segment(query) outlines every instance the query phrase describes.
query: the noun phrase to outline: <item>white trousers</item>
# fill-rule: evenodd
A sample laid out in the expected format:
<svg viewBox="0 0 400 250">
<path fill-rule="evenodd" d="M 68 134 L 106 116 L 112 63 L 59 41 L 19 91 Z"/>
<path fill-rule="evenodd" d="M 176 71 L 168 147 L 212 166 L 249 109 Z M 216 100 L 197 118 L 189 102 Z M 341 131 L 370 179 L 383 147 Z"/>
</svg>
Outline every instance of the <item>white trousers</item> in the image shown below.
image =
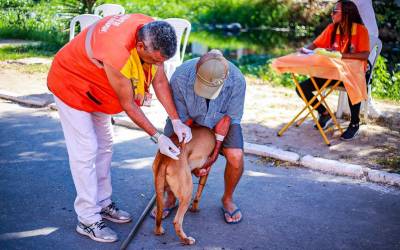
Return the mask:
<svg viewBox="0 0 400 250">
<path fill-rule="evenodd" d="M 54 97 L 58 110 L 68 151 L 70 167 L 77 194 L 74 205 L 79 221 L 85 224 L 91 224 L 101 219 L 100 213 L 101 209 L 107 206 L 111 203 L 111 197 L 112 191 L 110 170 L 112 154 L 113 134 L 111 120 L 111 116 L 100 112 L 90 113 L 74 109 L 69 106 L 56 97 Z"/>
</svg>

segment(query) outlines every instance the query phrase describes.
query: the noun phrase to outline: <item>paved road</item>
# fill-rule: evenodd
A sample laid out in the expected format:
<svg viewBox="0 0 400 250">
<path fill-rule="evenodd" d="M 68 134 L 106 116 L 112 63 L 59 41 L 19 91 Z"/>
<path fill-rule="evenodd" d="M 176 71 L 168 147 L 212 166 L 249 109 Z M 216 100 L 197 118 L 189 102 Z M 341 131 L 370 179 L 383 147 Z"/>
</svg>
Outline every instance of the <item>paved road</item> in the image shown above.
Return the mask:
<svg viewBox="0 0 400 250">
<path fill-rule="evenodd" d="M 261 158 L 246 156 L 246 170 L 237 191 L 236 198 L 244 213 L 244 220 L 239 225 L 228 225 L 223 222 L 219 201 L 223 184 L 223 159 L 219 160 L 214 168 L 205 191 L 201 206 L 203 210 L 198 214 L 188 213 L 184 224 L 187 233 L 196 238 L 197 242 L 191 249 L 400 249 L 400 190 L 340 177 L 327 175 L 299 168 L 275 167 Z M 69 170 L 62 131 L 55 112 L 26 108 L 0 100 L 0 249 L 118 249 L 122 242 L 107 244 L 94 242 L 75 233 L 76 217 L 73 210 L 75 192 Z M 153 193 L 151 163 L 156 147 L 142 132 L 115 127 L 115 152 L 112 171 L 115 201 L 138 218 Z M 137 237 L 132 241 L 129 249 L 189 249 L 181 246 L 173 230 L 171 217 L 165 221 L 166 235 L 157 237 L 152 234 L 153 220 L 147 217 Z M 123 239 L 128 235 L 133 224 L 119 225 L 111 224 Z"/>
</svg>

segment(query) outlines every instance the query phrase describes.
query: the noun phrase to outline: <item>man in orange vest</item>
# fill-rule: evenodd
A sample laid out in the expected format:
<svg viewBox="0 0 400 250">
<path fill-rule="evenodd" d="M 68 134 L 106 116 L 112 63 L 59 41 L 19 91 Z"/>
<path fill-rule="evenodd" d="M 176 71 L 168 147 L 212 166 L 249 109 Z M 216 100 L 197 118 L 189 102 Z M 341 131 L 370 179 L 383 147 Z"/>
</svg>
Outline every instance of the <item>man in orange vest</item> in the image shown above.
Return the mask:
<svg viewBox="0 0 400 250">
<path fill-rule="evenodd" d="M 48 75 L 47 83 L 54 96 L 63 129 L 68 152 L 71 171 L 77 194 L 74 206 L 79 222 L 76 228 L 77 232 L 99 242 L 113 242 L 118 240 L 117 234 L 104 223 L 103 218 L 118 223 L 131 222 L 131 214 L 117 208 L 111 197 L 112 192 L 110 171 L 112 152 L 112 128 L 110 115 L 125 111 L 132 121 L 149 134 L 158 145 L 160 152 L 174 159 L 178 159 L 179 150 L 168 137 L 158 132 L 154 126 L 146 117 L 139 106 L 146 105 L 152 98 L 148 90 L 151 83 L 159 100 L 172 120 L 174 129 L 180 141 L 191 141 L 191 129 L 182 123 L 177 114 L 163 66 L 163 62 L 172 57 L 176 53 L 177 39 L 173 27 L 162 21 L 155 21 L 150 17 L 139 14 L 130 14 L 106 17 L 84 30 L 60 50 L 55 57 Z"/>
</svg>

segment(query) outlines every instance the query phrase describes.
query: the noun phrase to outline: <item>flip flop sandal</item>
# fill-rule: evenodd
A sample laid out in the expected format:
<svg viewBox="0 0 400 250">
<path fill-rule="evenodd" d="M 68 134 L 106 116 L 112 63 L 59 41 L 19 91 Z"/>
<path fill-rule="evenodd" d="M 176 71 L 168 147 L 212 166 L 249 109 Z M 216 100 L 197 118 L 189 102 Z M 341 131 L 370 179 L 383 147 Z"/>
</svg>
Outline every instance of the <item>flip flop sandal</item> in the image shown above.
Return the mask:
<svg viewBox="0 0 400 250">
<path fill-rule="evenodd" d="M 224 220 L 227 224 L 237 224 L 242 221 L 243 217 L 243 214 L 242 216 L 238 221 L 234 221 L 230 222 L 228 221 L 225 215 L 228 214 L 231 218 L 236 214 L 239 212 L 241 212 L 240 208 L 238 208 L 231 213 L 224 208 L 222 206 L 221 208 L 223 212 L 223 216 Z"/>
<path fill-rule="evenodd" d="M 162 217 L 162 220 L 168 217 L 175 208 L 177 208 L 178 205 L 174 205 L 173 207 L 168 208 L 164 208 L 163 211 L 163 215 L 165 211 L 166 212 L 168 213 L 164 214 L 166 215 Z M 152 212 L 154 209 L 153 207 L 153 209 L 150 213 L 150 217 L 154 219 L 155 219 L 155 217 Z"/>
</svg>

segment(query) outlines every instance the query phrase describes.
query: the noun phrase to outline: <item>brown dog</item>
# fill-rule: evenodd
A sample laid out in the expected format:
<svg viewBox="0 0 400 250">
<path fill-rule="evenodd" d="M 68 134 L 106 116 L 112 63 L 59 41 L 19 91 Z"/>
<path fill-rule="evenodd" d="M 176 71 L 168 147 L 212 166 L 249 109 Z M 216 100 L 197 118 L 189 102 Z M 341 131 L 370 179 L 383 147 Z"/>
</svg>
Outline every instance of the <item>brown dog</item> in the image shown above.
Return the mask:
<svg viewBox="0 0 400 250">
<path fill-rule="evenodd" d="M 161 225 L 164 203 L 164 195 L 165 189 L 168 185 L 180 203 L 173 222 L 176 233 L 183 243 L 190 245 L 195 243 L 195 239 L 186 235 L 182 227 L 184 216 L 190 205 L 193 189 L 193 183 L 191 173 L 193 169 L 200 168 L 205 164 L 210 155 L 213 151 L 215 146 L 215 136 L 213 131 L 204 127 L 192 127 L 192 139 L 189 143 L 181 145 L 181 152 L 177 161 L 170 158 L 158 152 L 153 164 L 153 169 L 155 184 L 157 206 L 155 234 L 160 235 L 164 234 L 164 230 Z M 199 181 L 204 185 L 199 185 L 197 193 L 192 206 L 192 211 L 197 211 L 201 192 L 205 183 L 207 176 L 203 176 Z M 174 143 L 178 143 L 175 137 Z"/>
</svg>

